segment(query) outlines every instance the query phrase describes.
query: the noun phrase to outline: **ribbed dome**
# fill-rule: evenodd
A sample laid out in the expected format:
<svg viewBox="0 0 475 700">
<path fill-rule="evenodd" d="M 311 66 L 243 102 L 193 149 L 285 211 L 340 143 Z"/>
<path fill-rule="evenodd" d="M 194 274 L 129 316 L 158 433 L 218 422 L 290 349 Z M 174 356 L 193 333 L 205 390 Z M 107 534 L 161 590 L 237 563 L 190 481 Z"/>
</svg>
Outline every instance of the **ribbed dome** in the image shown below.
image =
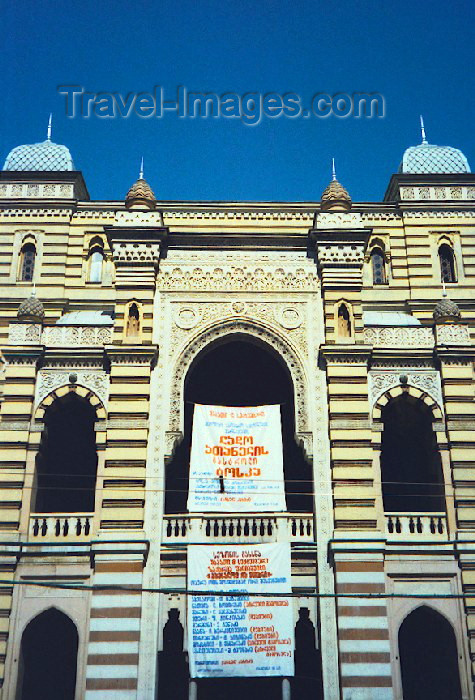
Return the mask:
<svg viewBox="0 0 475 700">
<path fill-rule="evenodd" d="M 74 171 L 75 167 L 69 150 L 66 146 L 54 143 L 48 139 L 40 143 L 20 145 L 11 150 L 6 159 L 3 170 L 8 171 Z"/>
<path fill-rule="evenodd" d="M 439 146 L 426 143 L 408 148 L 405 152 L 399 168 L 399 173 L 428 174 L 434 174 L 438 173 L 447 174 L 451 174 L 470 173 L 470 167 L 466 157 L 460 150 L 449 146 Z"/>
<path fill-rule="evenodd" d="M 459 308 L 455 302 L 448 298 L 449 297 L 444 296 L 441 300 L 439 300 L 433 312 L 433 317 L 436 322 L 441 321 L 450 320 L 454 320 L 459 321 L 461 318 L 461 313 Z"/>
<path fill-rule="evenodd" d="M 157 201 L 153 191 L 145 179 L 139 178 L 132 186 L 126 195 L 125 204 L 127 208 L 142 208 L 146 207 L 150 209 L 154 209 Z"/>
<path fill-rule="evenodd" d="M 348 192 L 336 179 L 333 179 L 323 192 L 321 198 L 321 207 L 322 211 L 349 211 L 352 205 L 352 202 Z"/>
<path fill-rule="evenodd" d="M 44 308 L 42 303 L 32 292 L 31 296 L 23 301 L 17 311 L 17 318 L 27 321 L 40 322 L 42 321 L 45 315 Z"/>
</svg>

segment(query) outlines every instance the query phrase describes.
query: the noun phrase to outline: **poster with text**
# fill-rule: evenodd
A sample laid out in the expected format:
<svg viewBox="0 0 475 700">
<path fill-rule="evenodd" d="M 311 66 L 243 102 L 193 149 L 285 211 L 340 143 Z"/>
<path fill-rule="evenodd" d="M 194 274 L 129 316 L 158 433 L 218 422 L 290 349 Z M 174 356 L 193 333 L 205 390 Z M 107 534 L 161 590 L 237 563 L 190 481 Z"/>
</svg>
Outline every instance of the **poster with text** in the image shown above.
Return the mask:
<svg viewBox="0 0 475 700">
<path fill-rule="evenodd" d="M 221 512 L 286 511 L 283 467 L 283 456 L 280 405 L 249 407 L 226 407 L 195 404 L 194 410 L 190 467 L 190 480 L 187 507 L 190 512 L 216 511 Z"/>
<path fill-rule="evenodd" d="M 188 600 L 189 655 L 191 677 L 221 677 L 294 676 L 294 630 L 291 598 L 271 596 L 276 593 L 291 593 L 290 543 L 274 543 L 253 545 L 193 545 L 188 547 L 188 590 L 196 593 L 212 591 L 205 595 L 191 595 Z M 257 596 L 252 593 L 269 594 L 265 596 Z"/>
</svg>

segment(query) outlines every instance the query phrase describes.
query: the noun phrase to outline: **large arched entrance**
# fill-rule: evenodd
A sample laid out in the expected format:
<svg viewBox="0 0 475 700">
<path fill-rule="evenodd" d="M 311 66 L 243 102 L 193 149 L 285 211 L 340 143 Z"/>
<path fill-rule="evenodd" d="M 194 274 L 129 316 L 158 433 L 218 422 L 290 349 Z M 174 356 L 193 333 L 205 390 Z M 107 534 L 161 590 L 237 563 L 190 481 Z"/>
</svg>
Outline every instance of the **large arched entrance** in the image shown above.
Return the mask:
<svg viewBox="0 0 475 700">
<path fill-rule="evenodd" d="M 454 630 L 446 618 L 428 606 L 421 606 L 408 615 L 399 629 L 399 652 L 404 700 L 461 700 L 462 695 L 459 672 L 457 646 Z"/>
<path fill-rule="evenodd" d="M 97 464 L 96 439 L 95 431 L 96 411 L 88 400 L 71 392 L 61 398 L 57 398 L 46 410 L 44 420 L 45 425 L 36 462 L 36 485 L 32 506 L 34 512 L 61 512 L 88 513 L 94 511 L 95 488 Z"/>
<path fill-rule="evenodd" d="M 34 618 L 27 626 L 23 633 L 21 645 L 20 667 L 17 687 L 16 700 L 74 700 L 75 696 L 77 667 L 78 635 L 76 627 L 69 617 L 55 608 L 51 608 Z"/>
<path fill-rule="evenodd" d="M 386 512 L 446 512 L 442 466 L 435 434 L 432 426 L 433 418 L 431 411 L 420 399 L 416 399 L 407 393 L 391 400 L 382 410 L 383 431 L 381 449 L 381 466 L 384 507 Z"/>
<path fill-rule="evenodd" d="M 294 397 L 292 380 L 285 364 L 269 346 L 244 335 L 232 334 L 227 338 L 214 342 L 197 356 L 186 377 L 184 392 L 184 439 L 167 467 L 165 509 L 167 513 L 181 513 L 186 511 L 193 408 L 193 403 L 234 406 L 247 406 L 273 404 L 281 404 L 283 441 L 284 470 L 287 510 L 294 512 L 311 512 L 313 505 L 312 470 L 295 438 Z"/>
</svg>

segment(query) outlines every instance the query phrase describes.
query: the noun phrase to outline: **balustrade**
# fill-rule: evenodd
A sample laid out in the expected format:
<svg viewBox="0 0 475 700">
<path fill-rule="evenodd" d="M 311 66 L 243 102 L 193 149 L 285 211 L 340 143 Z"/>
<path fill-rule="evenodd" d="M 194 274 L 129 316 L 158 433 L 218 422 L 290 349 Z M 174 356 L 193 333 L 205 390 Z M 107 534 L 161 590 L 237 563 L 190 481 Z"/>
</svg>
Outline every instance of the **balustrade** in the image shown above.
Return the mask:
<svg viewBox="0 0 475 700">
<path fill-rule="evenodd" d="M 93 514 L 56 514 L 31 514 L 30 519 L 29 535 L 31 540 L 64 541 L 81 540 L 89 537 L 91 532 Z"/>
<path fill-rule="evenodd" d="M 388 539 L 406 539 L 410 540 L 415 539 L 427 540 L 434 539 L 448 539 L 447 524 L 447 518 L 445 513 L 385 513 L 386 525 L 386 534 Z"/>
<path fill-rule="evenodd" d="M 271 541 L 314 541 L 313 519 L 311 514 L 292 515 L 286 514 L 270 514 L 265 516 L 244 515 L 240 516 L 188 515 L 164 515 L 163 534 L 162 542 L 167 543 L 198 543 L 223 540 L 230 542 L 242 543 L 252 541 L 260 542 Z"/>
</svg>

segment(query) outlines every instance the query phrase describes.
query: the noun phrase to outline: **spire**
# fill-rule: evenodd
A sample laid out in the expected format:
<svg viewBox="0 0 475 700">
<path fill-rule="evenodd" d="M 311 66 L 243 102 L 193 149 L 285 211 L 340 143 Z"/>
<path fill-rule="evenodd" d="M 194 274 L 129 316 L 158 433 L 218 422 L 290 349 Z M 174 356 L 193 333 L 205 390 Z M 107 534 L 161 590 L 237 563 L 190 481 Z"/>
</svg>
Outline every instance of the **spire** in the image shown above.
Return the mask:
<svg viewBox="0 0 475 700">
<path fill-rule="evenodd" d="M 332 158 L 332 181 L 336 181 L 336 173 L 335 164 L 335 160 L 336 159 Z"/>
<path fill-rule="evenodd" d="M 422 115 L 420 115 L 421 137 L 422 135 L 422 144 L 426 144 L 429 142 L 427 142 L 425 130 L 424 123 Z"/>
<path fill-rule="evenodd" d="M 52 123 L 52 113 L 50 113 L 49 118 L 47 132 L 47 140 L 50 141 L 51 141 Z"/>
<path fill-rule="evenodd" d="M 143 155 L 141 159 L 141 164 L 139 174 L 139 180 L 143 180 L 144 178 L 144 160 Z"/>
</svg>

